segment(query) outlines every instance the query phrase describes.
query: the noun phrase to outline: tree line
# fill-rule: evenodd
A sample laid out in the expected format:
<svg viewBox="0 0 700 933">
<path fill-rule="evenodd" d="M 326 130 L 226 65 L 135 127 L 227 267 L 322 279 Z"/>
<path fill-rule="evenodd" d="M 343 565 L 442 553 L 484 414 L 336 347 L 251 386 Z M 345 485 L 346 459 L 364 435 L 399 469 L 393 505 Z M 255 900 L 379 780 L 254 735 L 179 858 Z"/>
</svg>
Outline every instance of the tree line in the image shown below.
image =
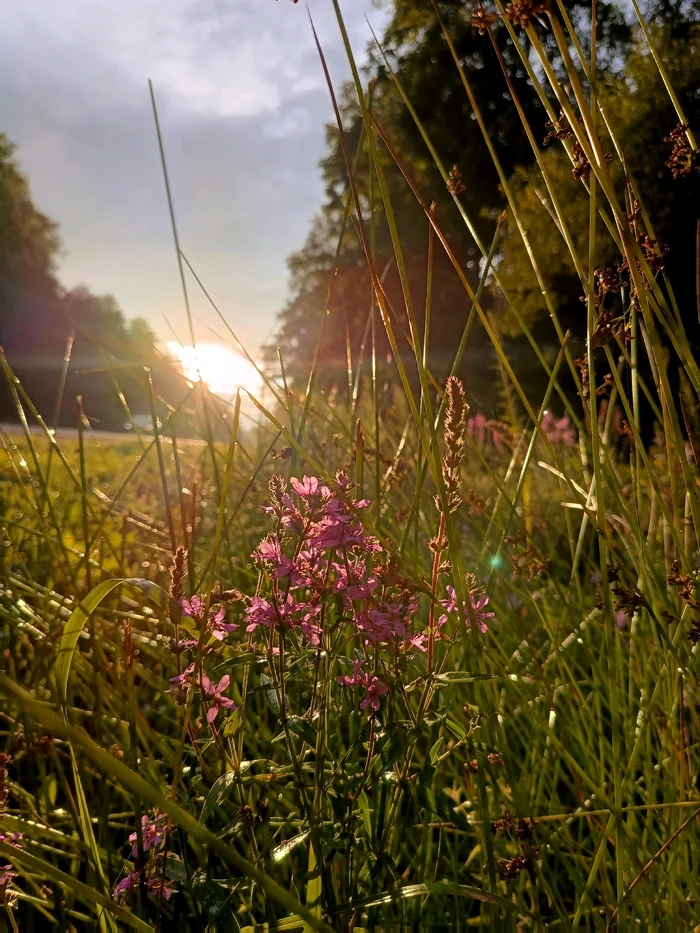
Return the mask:
<svg viewBox="0 0 700 933">
<path fill-rule="evenodd" d="M 575 246 L 587 257 L 588 219 L 585 166 L 578 173 L 558 141 L 567 128 L 550 124 L 520 57 L 503 26 L 480 5 L 443 0 L 391 0 L 389 20 L 377 45 L 372 41 L 365 75 L 367 96 L 401 243 L 414 312 L 423 328 L 426 306 L 430 306 L 429 366 L 438 380 L 447 376 L 471 306 L 444 249 L 429 242 L 429 223 L 397 164 L 400 160 L 425 203 L 431 205 L 473 290 L 481 289 L 481 299 L 520 379 L 536 399 L 542 396 L 545 375 L 502 296 L 505 291 L 551 364 L 560 348 L 543 287 L 577 357 L 585 351 L 586 313 L 571 256 L 552 219 L 536 158 L 516 106 L 521 107 L 560 202 L 566 205 Z M 383 327 L 376 323 L 372 286 L 352 207 L 347 209 L 350 187 L 337 124 L 327 125 L 325 155 L 321 163 L 326 196 L 302 247 L 289 258 L 290 296 L 267 356 L 272 364 L 277 346 L 283 347 L 287 375 L 303 389 L 314 357 L 321 361 L 316 378 L 325 389 L 346 398 L 357 373 L 372 352 L 384 379 L 393 379 L 394 364 Z M 675 112 L 627 3 L 597 2 L 597 85 L 654 225 L 680 313 L 693 341 L 697 338 L 696 251 L 700 178 L 694 166 L 673 166 Z M 399 334 L 408 332 L 406 304 L 354 87 L 349 83 L 339 91 L 339 109 L 376 266 Z M 700 4 L 683 0 L 651 0 L 644 9 L 654 42 L 692 126 L 700 114 Z M 496 358 L 482 326 L 476 322 L 459 369 L 473 403 L 489 414 L 503 414 L 504 398 Z M 612 240 L 600 224 L 596 237 L 596 263 L 603 274 L 620 263 Z M 591 3 L 567 0 L 562 4 L 581 37 L 590 36 Z M 507 189 L 523 223 L 542 278 L 539 282 L 505 194 Z M 454 54 L 468 77 L 472 99 L 468 96 L 435 10 L 453 41 Z M 423 138 L 428 137 L 450 176 L 446 184 Z M 543 39 L 557 67 L 556 45 L 543 29 Z M 613 178 L 625 198 L 624 179 L 620 170 Z M 413 355 L 404 339 L 406 366 Z M 480 129 L 479 115 L 488 129 L 488 141 Z M 493 253 L 486 270 L 482 250 Z M 523 30 L 518 37 L 527 51 L 527 37 Z M 429 255 L 431 268 L 429 301 L 427 295 Z M 613 149 L 602 128 L 603 143 Z"/>
<path fill-rule="evenodd" d="M 149 370 L 156 395 L 175 403 L 184 397 L 187 385 L 173 364 L 156 349 L 156 335 L 142 318 L 128 320 L 113 296 L 94 294 L 84 287 L 67 289 L 61 285 L 56 268 L 61 246 L 57 223 L 40 211 L 32 200 L 29 182 L 17 161 L 15 147 L 5 135 L 0 133 L 0 343 L 7 361 L 5 373 L 0 375 L 0 421 L 17 421 L 19 404 L 27 412 L 33 405 L 51 426 L 75 426 L 79 417 L 101 430 L 123 430 L 133 417 L 150 412 L 150 398 L 145 369 Z M 12 380 L 11 373 L 19 379 L 19 387 Z M 82 412 L 76 399 L 82 398 Z"/>
</svg>

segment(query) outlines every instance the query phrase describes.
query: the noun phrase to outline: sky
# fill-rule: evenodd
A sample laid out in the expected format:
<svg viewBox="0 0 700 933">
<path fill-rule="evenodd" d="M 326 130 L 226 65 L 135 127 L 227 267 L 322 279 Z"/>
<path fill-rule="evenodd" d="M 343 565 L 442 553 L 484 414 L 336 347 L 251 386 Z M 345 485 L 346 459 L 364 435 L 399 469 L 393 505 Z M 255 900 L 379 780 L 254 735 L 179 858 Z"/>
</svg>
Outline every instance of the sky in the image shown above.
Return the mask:
<svg viewBox="0 0 700 933">
<path fill-rule="evenodd" d="M 153 80 L 165 145 L 182 250 L 244 344 L 254 354 L 271 333 L 287 295 L 286 256 L 302 245 L 312 216 L 320 207 L 323 193 L 318 162 L 324 151 L 324 125 L 334 117 L 304 4 L 278 0 L 23 0 L 0 4 L 0 127 L 18 147 L 17 156 L 30 181 L 35 204 L 59 223 L 64 250 L 60 262 L 60 279 L 67 288 L 83 284 L 94 292 L 114 294 L 127 316 L 144 316 L 162 340 L 189 341 L 147 83 Z M 330 0 L 308 1 L 336 85 L 350 75 Z M 362 56 L 369 34 L 365 14 L 377 29 L 383 17 L 370 0 L 344 0 L 343 11 L 353 47 Z M 226 331 L 194 283 L 190 287 L 198 340 L 214 340 Z"/>
</svg>

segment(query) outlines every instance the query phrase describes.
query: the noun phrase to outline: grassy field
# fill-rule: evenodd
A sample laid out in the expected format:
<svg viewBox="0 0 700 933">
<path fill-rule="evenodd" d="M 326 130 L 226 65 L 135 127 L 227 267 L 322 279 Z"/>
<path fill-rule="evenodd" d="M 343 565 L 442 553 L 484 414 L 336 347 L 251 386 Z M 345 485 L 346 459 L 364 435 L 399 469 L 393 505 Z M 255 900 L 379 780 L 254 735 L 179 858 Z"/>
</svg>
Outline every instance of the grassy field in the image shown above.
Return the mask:
<svg viewBox="0 0 700 933">
<path fill-rule="evenodd" d="M 533 408 L 467 279 L 471 313 L 489 332 L 520 416 L 502 425 L 469 410 L 458 379 L 437 387 L 424 362 L 423 333 L 409 320 L 414 356 L 408 373 L 398 351 L 396 392 L 376 384 L 371 353 L 355 379 L 366 387 L 355 404 L 308 389 L 297 393 L 269 376 L 272 401 L 258 427 L 242 429 L 238 406 L 225 418 L 200 384 L 180 410 L 156 403 L 163 433 L 113 442 L 82 428 L 75 439 L 25 431 L 3 432 L 0 459 L 0 605 L 4 659 L 0 732 L 1 888 L 8 927 L 14 930 L 523 930 L 692 930 L 700 921 L 698 751 L 698 469 L 693 434 L 668 377 L 680 367 L 696 406 L 700 374 L 666 281 L 655 275 L 611 181 L 594 120 L 595 89 L 585 86 L 585 61 L 574 69 L 562 19 L 550 14 L 572 90 L 569 97 L 544 59 L 531 79 L 550 81 L 581 153 L 588 161 L 591 228 L 607 222 L 630 269 L 619 328 L 606 327 L 593 253 L 580 263 L 588 318 L 587 361 L 575 366 L 565 333 L 553 365 L 534 347 L 550 386 Z M 368 248 L 379 325 L 399 346 Z M 378 129 L 365 110 L 368 149 L 384 196 Z M 576 403 L 558 389 L 565 370 L 578 382 Z M 566 215 L 551 191 L 552 210 L 566 240 Z M 17 388 L 17 411 L 32 415 L 29 399 Z M 650 419 L 657 425 L 654 444 L 645 443 Z M 362 237 L 362 204 L 353 207 Z M 437 242 L 442 232 L 426 206 Z"/>
</svg>

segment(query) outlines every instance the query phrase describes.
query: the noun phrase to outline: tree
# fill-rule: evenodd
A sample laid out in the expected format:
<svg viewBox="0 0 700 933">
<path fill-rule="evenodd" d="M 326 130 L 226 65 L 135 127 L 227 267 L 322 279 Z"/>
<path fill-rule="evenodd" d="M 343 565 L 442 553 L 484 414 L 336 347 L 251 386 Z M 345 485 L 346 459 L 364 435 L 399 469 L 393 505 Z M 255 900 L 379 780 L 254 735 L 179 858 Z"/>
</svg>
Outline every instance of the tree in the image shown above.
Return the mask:
<svg viewBox="0 0 700 933">
<path fill-rule="evenodd" d="M 627 169 L 636 182 L 644 205 L 652 221 L 654 237 L 668 249 L 664 262 L 686 327 L 693 333 L 697 323 L 695 272 L 696 229 L 700 191 L 700 176 L 696 170 L 672 180 L 668 162 L 672 147 L 668 137 L 678 120 L 648 47 L 638 41 L 630 51 L 622 74 L 607 77 L 600 89 L 600 97 L 625 155 Z M 519 167 L 511 179 L 515 201 L 563 327 L 581 335 L 585 330 L 585 317 L 580 300 L 583 291 L 567 248 L 544 204 L 543 178 L 536 167 Z M 674 30 L 667 26 L 655 28 L 654 39 L 690 123 L 695 125 L 700 117 L 700 25 L 685 21 L 682 43 L 673 38 Z M 535 325 L 543 319 L 545 309 L 526 249 L 514 223 L 509 224 L 504 235 L 499 276 L 529 323 Z M 550 145 L 543 156 L 559 202 L 566 205 L 566 219 L 579 255 L 587 262 L 589 204 L 583 183 L 573 178 L 570 160 L 559 145 Z M 599 222 L 596 246 L 596 266 L 613 268 L 622 261 L 611 238 Z M 497 314 L 502 331 L 517 334 L 517 325 L 502 306 Z M 624 202 L 625 182 L 620 164 L 615 160 L 611 168 L 619 196 Z M 612 142 L 602 134 L 607 151 L 613 152 Z"/>
<path fill-rule="evenodd" d="M 506 200 L 495 168 L 430 0 L 393 0 L 391 17 L 381 41 L 389 64 L 376 49 L 371 50 L 367 77 L 372 112 L 427 202 L 436 201 L 437 218 L 473 288 L 483 270 L 482 253 L 467 228 L 389 71 L 395 74 L 445 167 L 451 169 L 460 204 L 485 248 L 489 247 Z M 290 258 L 291 299 L 281 315 L 277 341 L 285 347 L 285 363 L 292 378 L 304 386 L 328 307 L 320 358 L 333 363 L 317 374 L 328 387 L 347 383 L 347 359 L 359 360 L 372 296 L 352 215 L 337 260 L 335 255 L 350 185 L 335 126 L 327 131 L 328 152 L 321 164 L 327 196 L 304 247 Z M 437 6 L 488 129 L 503 170 L 515 190 L 528 224 L 536 215 L 532 232 L 542 250 L 551 248 L 552 228 L 534 185 L 533 155 L 491 43 L 472 26 L 471 12 L 453 0 L 438 0 Z M 597 52 L 600 82 L 607 82 L 606 98 L 632 131 L 635 111 L 644 96 L 651 111 L 654 99 L 642 82 L 657 83 L 637 42 L 637 32 L 619 4 L 598 3 Z M 406 312 L 392 262 L 393 251 L 375 180 L 372 194 L 368 148 L 362 144 L 362 122 L 353 87 L 342 88 L 339 101 L 351 154 L 361 147 L 354 176 L 366 219 L 372 217 L 377 270 L 389 269 L 387 289 L 401 329 L 406 330 Z M 426 219 L 385 148 L 379 145 L 411 283 L 413 303 L 422 328 L 428 230 Z M 430 366 L 436 377 L 443 378 L 463 330 L 469 304 L 438 245 L 433 286 Z M 545 339 L 552 337 L 541 294 L 532 287 L 533 275 L 517 233 L 510 225 L 496 255 L 500 274 L 516 299 L 526 303 L 530 322 Z M 499 402 L 493 391 L 492 353 L 482 328 L 474 326 L 462 371 L 473 401 L 492 412 Z M 510 79 L 537 138 L 545 138 L 547 118 L 515 49 L 500 28 L 495 35 Z M 481 302 L 511 337 L 510 351 L 523 372 L 527 372 L 534 398 L 541 394 L 539 364 L 531 365 L 532 352 L 508 324 L 497 290 L 487 290 Z M 583 315 L 562 250 L 543 258 L 550 286 L 569 321 Z M 658 144 L 673 126 L 659 107 L 652 122 L 637 121 L 638 153 L 641 157 L 653 137 L 657 144 L 646 183 L 650 198 L 660 200 Z M 696 15 L 695 5 L 661 0 L 651 9 L 659 18 L 658 30 L 671 41 L 680 19 Z M 567 160 L 553 148 L 546 154 L 573 214 L 579 208 L 580 183 L 572 180 Z M 590 3 L 568 1 L 565 6 L 583 38 L 590 32 Z M 562 72 L 550 32 L 540 31 L 556 67 Z M 386 359 L 387 342 L 379 326 L 376 347 L 378 358 Z M 573 218 L 576 236 L 585 237 L 587 230 Z M 694 77 L 685 82 L 690 96 Z"/>
<path fill-rule="evenodd" d="M 15 158 L 15 147 L 0 133 L 0 343 L 13 370 L 44 419 L 74 426 L 77 418 L 76 395 L 82 395 L 85 411 L 101 428 L 122 429 L 127 417 L 115 381 L 127 402 L 135 411 L 149 411 L 143 367 L 151 367 L 154 381 L 161 393 L 177 401 L 186 389 L 183 378 L 157 350 L 155 336 L 144 320 L 128 322 L 114 297 L 95 295 L 83 287 L 66 292 L 57 280 L 56 265 L 61 245 L 57 225 L 34 206 L 28 181 Z M 14 420 L 18 411 L 4 376 L 0 382 L 0 420 Z M 71 352 L 70 364 L 61 400 L 56 394 L 63 384 L 62 361 L 69 347 Z"/>
</svg>

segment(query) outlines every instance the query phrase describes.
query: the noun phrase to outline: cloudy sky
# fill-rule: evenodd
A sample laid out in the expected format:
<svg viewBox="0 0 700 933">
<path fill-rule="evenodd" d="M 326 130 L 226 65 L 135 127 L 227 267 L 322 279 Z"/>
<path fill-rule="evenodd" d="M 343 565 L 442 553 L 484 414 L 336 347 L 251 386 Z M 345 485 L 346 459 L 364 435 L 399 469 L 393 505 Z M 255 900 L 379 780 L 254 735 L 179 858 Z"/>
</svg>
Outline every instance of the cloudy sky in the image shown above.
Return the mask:
<svg viewBox="0 0 700 933">
<path fill-rule="evenodd" d="M 154 82 L 165 141 L 182 248 L 246 346 L 254 351 L 270 332 L 287 291 L 286 255 L 302 244 L 310 218 L 321 203 L 322 191 L 317 163 L 323 152 L 324 124 L 333 117 L 304 4 L 278 0 L 23 0 L 0 4 L 0 129 L 19 145 L 18 158 L 30 178 L 35 203 L 60 223 L 64 249 L 60 276 L 67 287 L 83 283 L 98 293 L 114 293 L 127 314 L 146 317 L 163 340 L 172 339 L 165 317 L 184 342 L 187 331 L 172 242 L 146 79 Z M 330 0 L 308 0 L 336 82 L 348 75 Z M 368 35 L 365 13 L 376 27 L 382 17 L 370 0 L 345 0 L 344 12 L 355 50 L 363 52 Z M 206 325 L 215 326 L 217 320 L 193 284 L 191 291 L 200 339 L 213 339 Z"/>
</svg>

